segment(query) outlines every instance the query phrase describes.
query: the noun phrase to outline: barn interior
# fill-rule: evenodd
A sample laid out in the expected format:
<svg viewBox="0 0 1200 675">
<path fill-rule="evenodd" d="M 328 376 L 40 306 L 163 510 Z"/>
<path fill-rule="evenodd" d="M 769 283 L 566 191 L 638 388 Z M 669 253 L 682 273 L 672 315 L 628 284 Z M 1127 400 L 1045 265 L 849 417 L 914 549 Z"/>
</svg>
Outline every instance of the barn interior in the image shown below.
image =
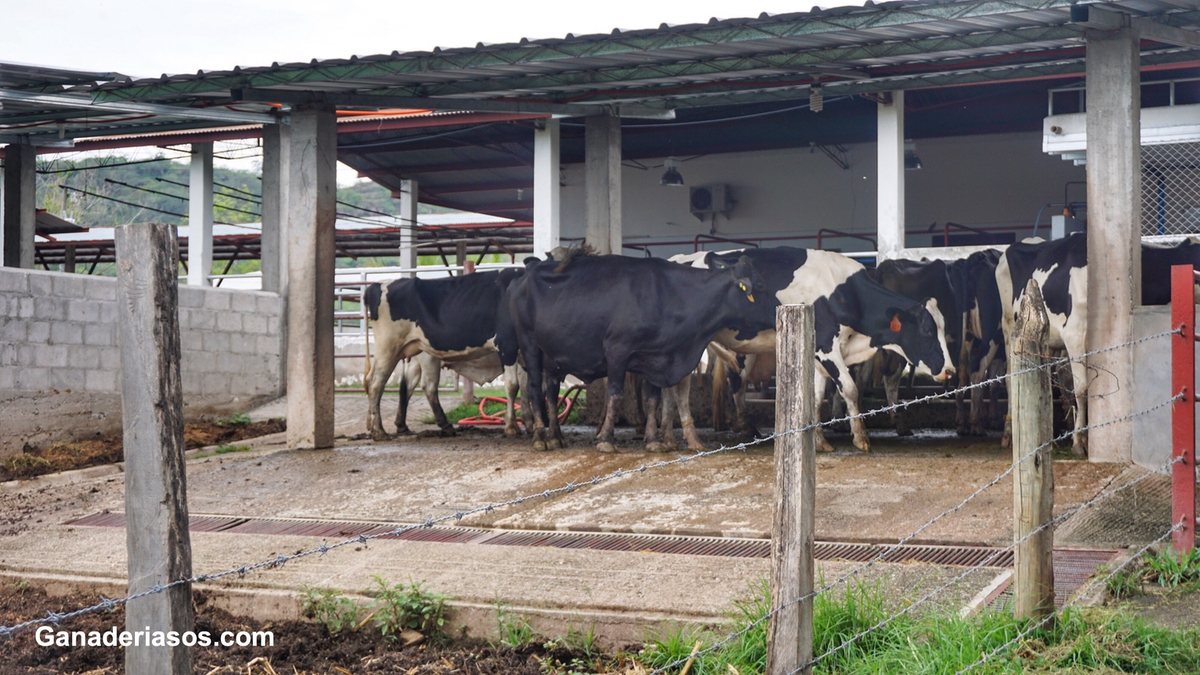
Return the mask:
<svg viewBox="0 0 1200 675">
<path fill-rule="evenodd" d="M 604 253 L 663 256 L 706 248 L 789 245 L 844 251 L 871 265 L 876 259 L 960 256 L 978 247 L 1089 229 L 1091 246 L 1104 250 L 1135 287 L 1107 291 L 1104 279 L 1093 282 L 1094 297 L 1116 298 L 1117 309 L 1096 317 L 1097 334 L 1118 343 L 1155 320 L 1136 322 L 1136 235 L 1178 238 L 1200 230 L 1200 57 L 1200 13 L 1184 1 L 1136 0 L 1080 5 L 1063 0 L 925 2 L 918 0 L 589 35 L 254 67 L 137 79 L 118 74 L 6 65 L 0 68 L 0 141 L 5 141 L 4 260 L 11 267 L 49 267 L 112 257 L 99 236 L 35 233 L 32 185 L 36 156 L 73 150 L 191 143 L 193 153 L 192 222 L 181 255 L 190 265 L 188 284 L 216 284 L 210 262 L 245 256 L 262 258 L 261 289 L 284 296 L 289 307 L 282 352 L 332 358 L 332 337 L 323 326 L 335 289 L 313 287 L 340 256 L 399 253 L 400 269 L 414 269 L 418 253 L 439 250 L 447 262 L 501 251 L 517 257 L 583 241 Z M 211 143 L 234 138 L 261 138 L 263 154 L 262 224 L 241 244 L 212 232 Z M 402 202 L 400 221 L 365 230 L 335 223 L 326 193 L 334 183 L 333 157 L 387 188 Z M 288 415 L 311 420 L 298 445 L 328 444 L 333 427 L 315 401 L 332 395 L 332 382 L 281 382 L 295 402 Z M 423 223 L 415 212 L 420 202 L 503 219 L 456 228 Z M 1120 431 L 1099 459 L 1129 460 L 1135 453 L 1130 433 Z M 1098 405 L 1129 409 L 1133 388 Z M 1132 378 L 1134 361 L 1100 366 Z"/>
</svg>

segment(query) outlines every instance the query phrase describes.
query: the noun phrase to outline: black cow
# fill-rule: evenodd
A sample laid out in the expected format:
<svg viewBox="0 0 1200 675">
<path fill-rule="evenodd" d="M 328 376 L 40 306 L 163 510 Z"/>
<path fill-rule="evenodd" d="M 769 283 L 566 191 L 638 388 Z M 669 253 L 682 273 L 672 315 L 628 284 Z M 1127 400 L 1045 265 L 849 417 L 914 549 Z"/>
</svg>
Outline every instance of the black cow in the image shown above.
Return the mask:
<svg viewBox="0 0 1200 675">
<path fill-rule="evenodd" d="M 873 278 L 885 287 L 913 300 L 923 302 L 929 299 L 934 299 L 944 318 L 944 331 L 949 354 L 955 354 L 962 341 L 962 317 L 949 274 L 949 266 L 943 261 L 884 260 L 878 264 L 872 273 Z M 899 400 L 899 385 L 907 365 L 903 357 L 887 350 L 882 350 L 860 367 L 856 380 L 860 394 L 877 371 L 882 380 L 889 405 L 895 405 Z M 891 411 L 891 418 L 899 436 L 911 435 L 902 407 Z"/>
<path fill-rule="evenodd" d="M 1002 374 L 1005 360 L 1002 320 L 1003 308 L 995 272 L 1001 252 L 993 249 L 972 253 L 968 258 L 956 261 L 951 266 L 951 281 L 954 286 L 963 318 L 963 336 L 960 360 L 960 385 L 975 384 Z M 971 389 L 969 410 L 962 392 L 957 395 L 957 427 L 960 435 L 985 435 L 985 419 L 995 423 L 999 418 L 998 385 L 990 388 L 986 416 L 983 405 L 984 387 Z"/>
<path fill-rule="evenodd" d="M 395 280 L 387 286 L 386 301 L 380 284 L 370 284 L 364 295 L 371 319 L 375 324 L 375 352 L 366 382 L 369 401 L 368 430 L 376 441 L 388 438 L 382 426 L 379 407 L 384 386 L 398 363 L 424 352 L 444 362 L 451 368 L 480 384 L 491 381 L 503 373 L 508 397 L 505 434 L 518 434 L 513 411 L 513 403 L 518 385 L 515 360 L 501 364 L 497 342 L 498 326 L 506 313 L 505 288 L 525 270 L 506 270 L 502 272 L 481 272 L 462 276 L 430 280 L 416 278 Z M 423 364 L 425 394 L 443 434 L 452 435 L 454 430 L 439 404 L 434 374 L 441 369 Z M 396 420 L 398 433 L 406 432 L 407 393 L 408 377 L 402 379 L 401 403 Z"/>
<path fill-rule="evenodd" d="M 1189 238 L 1174 246 L 1166 246 L 1151 244 L 1143 244 L 1141 265 L 1142 269 L 1142 305 L 1168 305 L 1171 300 L 1171 290 L 1170 267 L 1178 265 L 1192 265 L 1194 269 L 1200 270 L 1200 245 Z M 1195 294 L 1197 302 L 1200 302 L 1200 287 Z"/>
<path fill-rule="evenodd" d="M 835 252 L 788 247 L 780 247 L 719 254 L 677 256 L 674 260 L 693 266 L 727 265 L 736 256 L 746 256 L 765 278 L 768 290 L 778 304 L 814 304 L 816 329 L 816 355 L 821 368 L 815 368 L 815 391 L 824 392 L 827 378 L 834 379 L 853 418 L 851 425 L 856 448 L 869 451 L 869 440 L 858 412 L 858 390 L 848 367 L 869 360 L 879 348 L 895 352 L 912 364 L 918 373 L 929 374 L 941 382 L 955 372 L 945 341 L 943 318 L 936 299 L 919 302 L 905 297 L 878 284 L 862 264 Z M 743 355 L 775 352 L 775 333 L 773 327 L 748 340 L 722 332 L 716 341 Z M 834 450 L 818 428 L 818 448 L 824 451 Z M 724 384 L 720 367 L 714 370 L 714 389 Z M 746 429 L 743 406 L 739 404 L 739 428 Z M 686 397 L 676 396 L 678 406 L 686 405 Z"/>
<path fill-rule="evenodd" d="M 662 389 L 677 384 L 696 367 L 709 341 L 723 328 L 747 337 L 774 325 L 774 304 L 766 297 L 764 282 L 747 259 L 735 260 L 727 270 L 689 270 L 663 259 L 570 255 L 564 262 L 527 260 L 526 274 L 508 289 L 512 324 L 528 375 L 529 400 L 534 409 L 534 448 L 540 450 L 561 447 L 562 438 L 555 415 L 546 413 L 546 399 L 556 400 L 560 379 L 569 373 L 589 382 L 602 377 L 608 377 L 606 415 L 596 437 L 599 451 L 614 452 L 614 413 L 628 371 L 644 376 L 647 398 L 646 445 L 652 448 L 658 444 L 657 411 Z"/>
</svg>

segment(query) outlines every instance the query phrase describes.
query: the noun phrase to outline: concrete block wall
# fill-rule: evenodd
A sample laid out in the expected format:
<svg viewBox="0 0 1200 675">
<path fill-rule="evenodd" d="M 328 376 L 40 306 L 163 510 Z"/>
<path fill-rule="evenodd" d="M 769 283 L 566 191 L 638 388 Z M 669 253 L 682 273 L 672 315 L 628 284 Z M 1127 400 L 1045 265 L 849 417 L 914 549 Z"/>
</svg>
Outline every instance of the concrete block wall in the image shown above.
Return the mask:
<svg viewBox="0 0 1200 675">
<path fill-rule="evenodd" d="M 54 272 L 0 268 L 0 404 L 6 411 L 0 418 L 0 456 L 18 452 L 25 447 L 112 431 L 120 428 L 120 378 L 115 279 Z M 283 300 L 275 293 L 180 286 L 181 365 L 186 413 L 193 417 L 202 414 L 232 412 L 280 395 L 283 389 L 281 356 Z"/>
</svg>

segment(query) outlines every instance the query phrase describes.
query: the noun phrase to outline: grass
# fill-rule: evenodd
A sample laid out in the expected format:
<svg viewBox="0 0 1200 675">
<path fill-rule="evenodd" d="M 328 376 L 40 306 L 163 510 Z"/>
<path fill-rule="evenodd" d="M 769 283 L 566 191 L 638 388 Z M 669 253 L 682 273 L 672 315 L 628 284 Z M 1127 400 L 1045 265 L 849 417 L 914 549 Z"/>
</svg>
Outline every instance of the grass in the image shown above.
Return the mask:
<svg viewBox="0 0 1200 675">
<path fill-rule="evenodd" d="M 215 423 L 219 426 L 240 426 L 248 424 L 252 421 L 247 413 L 238 413 L 229 417 L 221 419 Z"/>
<path fill-rule="evenodd" d="M 983 675 L 1002 675 L 1022 673 L 1200 673 L 1200 631 L 1157 628 L 1127 613 L 1101 609 L 1068 609 L 1053 623 L 1032 631 L 1014 647 L 1004 649 L 971 672 Z M 956 673 L 1017 636 L 1028 625 L 1006 613 L 988 612 L 964 619 L 953 613 L 932 612 L 923 616 L 902 616 L 821 661 L 813 671 L 821 675 L 879 675 L 890 673 L 941 675 Z M 819 595 L 814 606 L 814 653 L 820 655 L 889 617 L 891 609 L 878 587 L 862 584 L 849 586 L 842 596 Z M 697 658 L 690 672 L 699 675 L 727 675 L 735 670 L 742 675 L 764 672 L 768 621 L 764 621 L 715 651 Z M 708 635 L 689 626 L 678 626 L 653 637 L 636 659 L 651 669 L 686 660 L 698 640 L 714 644 L 724 633 Z M 734 605 L 732 630 L 742 630 L 767 613 L 769 601 L 765 583 L 752 586 L 752 599 Z M 678 673 L 678 665 L 667 672 Z"/>
<path fill-rule="evenodd" d="M 252 448 L 247 445 L 223 445 L 208 453 L 199 453 L 193 458 L 198 459 L 216 455 L 220 455 L 250 451 Z"/>
<path fill-rule="evenodd" d="M 351 599 L 332 589 L 305 586 L 301 588 L 302 602 L 302 615 L 325 626 L 329 633 L 336 634 L 346 630 L 355 630 L 360 610 L 357 604 Z"/>
<path fill-rule="evenodd" d="M 498 642 L 512 648 L 519 648 L 535 642 L 539 636 L 524 617 L 511 614 L 508 603 L 497 600 L 495 604 Z"/>
</svg>

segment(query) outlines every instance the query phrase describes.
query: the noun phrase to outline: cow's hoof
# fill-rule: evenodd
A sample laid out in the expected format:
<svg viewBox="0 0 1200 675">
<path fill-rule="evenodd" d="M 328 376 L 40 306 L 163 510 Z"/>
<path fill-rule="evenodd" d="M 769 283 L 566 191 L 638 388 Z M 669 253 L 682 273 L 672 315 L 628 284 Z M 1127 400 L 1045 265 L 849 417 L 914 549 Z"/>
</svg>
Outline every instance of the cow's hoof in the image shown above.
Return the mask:
<svg viewBox="0 0 1200 675">
<path fill-rule="evenodd" d="M 957 435 L 962 437 L 966 437 L 971 435 L 971 431 L 970 431 L 969 427 L 958 427 L 956 430 Z"/>
<path fill-rule="evenodd" d="M 536 439 L 533 444 L 533 449 L 538 452 L 543 452 L 548 450 L 546 442 L 540 439 Z"/>
<path fill-rule="evenodd" d="M 913 435 L 913 431 L 908 428 L 897 428 L 896 432 L 898 437 L 904 437 Z"/>
<path fill-rule="evenodd" d="M 457 433 L 453 427 L 442 427 L 440 430 L 440 435 L 444 437 L 453 437 L 457 435 Z"/>
<path fill-rule="evenodd" d="M 398 427 L 396 434 L 397 436 L 401 436 L 410 435 L 413 433 L 409 428 L 405 426 L 406 427 Z"/>
<path fill-rule="evenodd" d="M 547 441 L 547 445 L 548 449 L 553 450 L 559 450 L 565 448 L 565 443 L 563 439 L 552 437 Z"/>
<path fill-rule="evenodd" d="M 831 444 L 826 443 L 822 444 L 818 444 L 816 451 L 823 453 L 831 453 L 835 452 L 835 448 Z"/>
<path fill-rule="evenodd" d="M 604 441 L 602 442 L 598 442 L 595 447 L 596 447 L 597 451 L 604 453 L 616 453 L 617 449 L 615 445 L 611 442 Z"/>
<path fill-rule="evenodd" d="M 853 444 L 856 449 L 863 452 L 871 452 L 870 444 L 869 440 L 863 439 L 855 439 Z"/>
<path fill-rule="evenodd" d="M 979 437 L 983 437 L 987 435 L 986 430 L 981 426 L 971 427 L 970 434 L 972 436 Z"/>
<path fill-rule="evenodd" d="M 510 427 L 505 427 L 504 432 L 505 436 L 514 437 L 521 435 L 519 430 L 515 425 Z"/>
<path fill-rule="evenodd" d="M 695 453 L 699 453 L 704 452 L 708 449 L 704 446 L 699 444 L 688 444 L 686 449 L 690 452 Z"/>
<path fill-rule="evenodd" d="M 646 443 L 645 448 L 646 451 L 652 453 L 660 453 L 667 452 L 668 446 L 662 442 L 655 441 Z"/>
<path fill-rule="evenodd" d="M 1087 450 L 1085 444 L 1080 443 L 1072 446 L 1071 451 L 1072 456 L 1078 458 L 1087 458 Z"/>
<path fill-rule="evenodd" d="M 371 430 L 371 439 L 377 442 L 381 442 L 390 440 L 389 435 L 385 432 L 381 430 Z"/>
</svg>

